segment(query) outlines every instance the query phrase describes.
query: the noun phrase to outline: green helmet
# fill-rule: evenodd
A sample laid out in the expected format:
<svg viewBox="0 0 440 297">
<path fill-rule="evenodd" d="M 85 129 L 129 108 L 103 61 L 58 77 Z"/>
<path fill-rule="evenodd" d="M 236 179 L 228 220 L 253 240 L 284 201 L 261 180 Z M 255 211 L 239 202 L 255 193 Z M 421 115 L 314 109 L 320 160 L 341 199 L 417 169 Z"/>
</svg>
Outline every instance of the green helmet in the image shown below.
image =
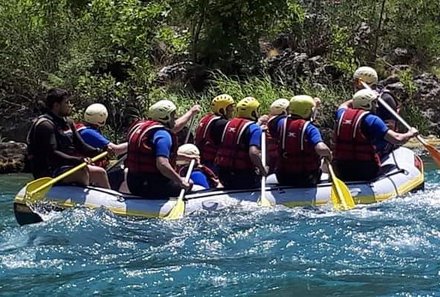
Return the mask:
<svg viewBox="0 0 440 297">
<path fill-rule="evenodd" d="M 316 105 L 316 104 L 314 100 L 311 96 L 305 95 L 298 95 L 291 98 L 289 107 L 290 111 L 291 114 L 300 116 L 302 118 L 306 119 L 310 118 Z"/>
</svg>

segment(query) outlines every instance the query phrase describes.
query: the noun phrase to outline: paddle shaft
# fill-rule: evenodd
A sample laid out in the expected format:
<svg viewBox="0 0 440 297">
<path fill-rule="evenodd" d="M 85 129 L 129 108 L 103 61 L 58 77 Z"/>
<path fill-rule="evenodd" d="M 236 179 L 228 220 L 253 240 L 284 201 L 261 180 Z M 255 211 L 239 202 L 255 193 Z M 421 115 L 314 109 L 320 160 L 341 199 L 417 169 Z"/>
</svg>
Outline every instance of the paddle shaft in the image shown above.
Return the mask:
<svg viewBox="0 0 440 297">
<path fill-rule="evenodd" d="M 261 156 L 262 164 L 265 169 L 266 166 L 266 156 L 267 152 L 266 143 L 266 131 L 264 130 L 262 131 L 261 146 Z M 267 199 L 265 198 L 266 190 L 266 178 L 263 174 L 262 176 L 261 181 L 261 199 Z"/>
<path fill-rule="evenodd" d="M 184 144 L 188 143 L 192 128 L 193 128 L 195 121 L 195 116 L 194 114 L 191 118 L 190 124 L 188 128 L 188 129 L 184 142 Z"/>
<path fill-rule="evenodd" d="M 52 185 L 60 181 L 70 175 L 80 170 L 88 165 L 86 162 L 84 162 L 58 176 L 54 178 L 49 182 L 41 186 L 35 190 L 30 193 L 31 196 Z M 106 151 L 92 158 L 91 161 L 94 162 L 106 156 L 109 153 Z"/>
<path fill-rule="evenodd" d="M 403 125 L 409 130 L 412 128 L 396 111 L 392 108 L 379 96 L 378 100 L 381 105 L 391 114 Z M 426 146 L 427 144 L 427 142 L 419 135 L 416 136 L 416 137 L 422 144 Z M 361 81 L 361 82 L 365 89 L 366 88 L 370 90 L 371 90 L 371 87 L 367 84 L 365 82 Z"/>
<path fill-rule="evenodd" d="M 189 166 L 188 170 L 185 177 L 185 182 L 188 183 L 190 179 L 190 177 L 193 171 L 195 165 L 195 161 L 196 160 L 192 159 Z M 182 188 L 179 195 L 178 200 L 183 200 L 183 199 L 185 195 L 185 189 Z"/>
</svg>

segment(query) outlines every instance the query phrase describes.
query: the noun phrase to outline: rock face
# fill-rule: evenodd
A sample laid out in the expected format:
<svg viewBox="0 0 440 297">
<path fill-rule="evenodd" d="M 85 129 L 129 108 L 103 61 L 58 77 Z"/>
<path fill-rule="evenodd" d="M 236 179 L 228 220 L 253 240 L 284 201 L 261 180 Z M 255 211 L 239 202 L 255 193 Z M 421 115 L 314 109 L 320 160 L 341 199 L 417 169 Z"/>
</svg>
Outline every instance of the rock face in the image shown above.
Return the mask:
<svg viewBox="0 0 440 297">
<path fill-rule="evenodd" d="M 417 93 L 415 95 L 415 100 L 418 100 L 417 106 L 421 109 L 423 114 L 429 120 L 430 124 L 430 128 L 431 132 L 437 135 L 440 135 L 440 106 L 439 102 L 440 94 L 440 82 L 439 78 L 432 74 L 425 73 L 415 77 L 414 82 L 418 89 Z"/>
<path fill-rule="evenodd" d="M 325 62 L 321 56 L 310 57 L 305 53 L 300 53 L 293 51 L 290 49 L 285 49 L 282 54 L 272 58 L 267 61 L 267 71 L 273 80 L 279 82 L 286 84 L 296 90 L 299 86 L 300 79 L 307 77 L 312 79 L 317 84 L 321 84 L 325 85 L 338 80 L 343 76 L 342 72 L 337 70 L 334 66 L 325 63 Z"/>
<path fill-rule="evenodd" d="M 24 171 L 23 170 L 25 166 L 26 152 L 27 145 L 24 143 L 14 142 L 0 142 L 0 173 L 12 173 Z"/>
</svg>

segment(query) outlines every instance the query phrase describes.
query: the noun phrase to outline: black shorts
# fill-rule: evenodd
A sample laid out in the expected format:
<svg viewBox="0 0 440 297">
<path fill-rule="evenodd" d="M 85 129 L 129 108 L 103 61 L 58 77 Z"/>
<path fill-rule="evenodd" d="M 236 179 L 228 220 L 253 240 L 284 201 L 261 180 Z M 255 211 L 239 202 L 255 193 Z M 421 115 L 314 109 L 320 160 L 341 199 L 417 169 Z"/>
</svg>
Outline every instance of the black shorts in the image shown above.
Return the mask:
<svg viewBox="0 0 440 297">
<path fill-rule="evenodd" d="M 256 174 L 254 170 L 234 171 L 227 169 L 223 168 L 219 168 L 219 180 L 223 185 L 225 189 L 243 189 L 256 188 L 260 187 L 261 183 L 261 177 Z"/>
<path fill-rule="evenodd" d="M 378 176 L 380 168 L 377 164 L 369 161 L 345 161 L 335 160 L 333 163 L 335 173 L 338 178 L 344 181 L 370 181 L 374 179 Z"/>
<path fill-rule="evenodd" d="M 151 199 L 166 199 L 170 197 L 178 197 L 181 189 L 179 185 L 173 181 L 159 174 L 135 174 L 128 172 L 127 180 L 127 184 L 129 189 L 132 194 L 146 198 Z"/>
<path fill-rule="evenodd" d="M 316 185 L 320 180 L 322 172 L 320 169 L 319 171 L 299 174 L 288 174 L 280 172 L 276 172 L 276 174 L 277 180 L 279 185 L 287 186 L 300 187 L 311 187 Z"/>
</svg>

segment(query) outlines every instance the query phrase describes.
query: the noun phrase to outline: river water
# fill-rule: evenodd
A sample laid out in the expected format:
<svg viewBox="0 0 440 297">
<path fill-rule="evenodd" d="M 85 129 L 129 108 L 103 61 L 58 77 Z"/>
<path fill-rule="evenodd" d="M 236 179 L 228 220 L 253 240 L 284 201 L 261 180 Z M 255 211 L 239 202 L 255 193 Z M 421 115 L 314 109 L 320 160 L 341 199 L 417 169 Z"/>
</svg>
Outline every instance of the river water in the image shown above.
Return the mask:
<svg viewBox="0 0 440 297">
<path fill-rule="evenodd" d="M 281 207 L 269 210 L 251 206 L 195 215 L 173 222 L 154 219 L 142 220 L 118 217 L 103 209 L 93 210 L 79 208 L 52 215 L 43 223 L 19 227 L 13 214 L 12 205 L 14 194 L 29 179 L 29 175 L 5 175 L 0 177 L 0 296 L 22 296 L 28 294 L 34 296 L 77 296 L 81 295 L 117 296 L 330 296 L 440 296 L 440 172 L 428 164 L 425 191 L 373 205 L 359 207 L 347 212 L 334 212 L 329 209 L 288 209 Z"/>
</svg>

